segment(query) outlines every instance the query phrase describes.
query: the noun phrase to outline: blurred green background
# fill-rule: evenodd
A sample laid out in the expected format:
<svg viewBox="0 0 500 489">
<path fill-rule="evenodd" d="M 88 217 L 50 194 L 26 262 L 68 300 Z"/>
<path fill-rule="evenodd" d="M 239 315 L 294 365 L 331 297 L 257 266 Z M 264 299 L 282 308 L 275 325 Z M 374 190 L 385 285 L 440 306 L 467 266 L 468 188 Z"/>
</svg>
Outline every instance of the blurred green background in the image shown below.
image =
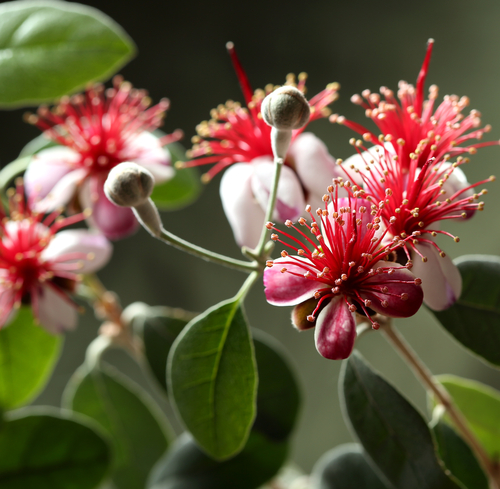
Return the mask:
<svg viewBox="0 0 500 489">
<path fill-rule="evenodd" d="M 436 40 L 427 86 L 433 82 L 440 87 L 440 99 L 446 94 L 469 95 L 472 107 L 482 113 L 484 123 L 492 123 L 491 139 L 500 139 L 500 58 L 500 1 L 426 1 L 415 2 L 390 1 L 229 2 L 154 2 L 150 0 L 123 2 L 97 0 L 83 3 L 97 7 L 118 22 L 136 42 L 139 55 L 120 72 L 137 87 L 148 89 L 155 103 L 163 96 L 172 101 L 164 129 L 167 133 L 181 127 L 186 134 L 184 145 L 189 147 L 197 123 L 208 118 L 210 109 L 229 99 L 243 101 L 224 43 L 233 41 L 254 88 L 283 83 L 287 73 L 307 71 L 310 97 L 335 80 L 341 84 L 340 98 L 331 109 L 366 125 L 363 110 L 349 102 L 351 95 L 369 87 L 374 92 L 383 84 L 395 90 L 400 79 L 415 83 L 424 55 L 428 37 Z M 107 287 L 119 295 L 123 307 L 136 300 L 199 311 L 232 296 L 244 280 L 244 274 L 212 265 L 156 241 L 141 229 L 135 236 L 115 244 L 113 260 L 100 275 Z M 275 308 L 266 304 L 260 283 L 252 291 L 245 306 L 251 325 L 277 337 L 289 352 L 305 396 L 291 456 L 306 472 L 327 449 L 353 439 L 342 419 L 337 392 L 337 381 L 340 363 L 323 359 L 315 350 L 312 331 L 298 334 L 290 325 L 289 308 Z M 413 318 L 396 323 L 434 373 L 451 373 L 479 380 L 500 389 L 500 374 L 459 347 L 425 309 Z M 163 214 L 165 228 L 199 245 L 239 258 L 240 254 L 221 208 L 218 192 L 220 176 L 206 186 L 198 202 L 182 211 Z M 452 257 L 468 254 L 500 254 L 500 190 L 497 183 L 491 183 L 484 211 L 465 223 L 450 223 L 446 229 L 462 238 L 458 245 L 450 239 L 440 242 Z M 379 333 L 374 332 L 363 337 L 357 346 L 372 364 L 403 391 L 424 412 L 425 392 Z M 85 348 L 95 336 L 99 323 L 88 309 L 75 332 L 67 334 L 64 351 L 49 386 L 34 403 L 58 404 L 66 381 L 83 360 Z M 40 133 L 22 122 L 22 110 L 0 113 L 2 132 L 0 160 L 2 166 L 15 158 L 25 143 Z M 352 154 L 348 141 L 354 134 L 325 120 L 313 123 L 308 128 L 324 140 L 333 156 L 345 158 Z M 470 182 L 499 173 L 500 147 L 482 148 L 465 169 Z M 140 382 L 145 382 L 125 355 L 116 354 L 113 360 Z"/>
</svg>

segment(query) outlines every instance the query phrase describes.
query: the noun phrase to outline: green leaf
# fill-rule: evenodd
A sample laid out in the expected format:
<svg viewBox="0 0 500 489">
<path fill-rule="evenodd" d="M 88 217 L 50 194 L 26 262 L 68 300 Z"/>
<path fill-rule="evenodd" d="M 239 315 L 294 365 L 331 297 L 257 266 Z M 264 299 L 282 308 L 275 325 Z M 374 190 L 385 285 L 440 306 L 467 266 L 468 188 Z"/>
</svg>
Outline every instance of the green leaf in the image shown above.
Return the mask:
<svg viewBox="0 0 500 489">
<path fill-rule="evenodd" d="M 166 368 L 168 355 L 174 341 L 188 323 L 194 316 L 190 313 L 177 309 L 161 306 L 150 307 L 145 304 L 135 303 L 130 306 L 137 307 L 137 311 L 131 319 L 130 324 L 136 334 L 138 334 L 142 339 L 144 347 L 144 353 L 149 367 L 154 376 L 166 393 Z"/>
<path fill-rule="evenodd" d="M 93 8 L 75 3 L 45 0 L 41 1 L 6 2 L 0 5 L 0 100 L 0 106 L 7 107 L 34 105 L 44 101 L 49 101 L 82 88 L 90 81 L 109 78 L 133 56 L 135 49 L 132 41 L 119 25 L 103 13 Z"/>
<path fill-rule="evenodd" d="M 410 403 L 379 375 L 375 373 L 358 353 L 354 352 L 343 366 L 340 383 L 343 393 L 345 417 L 349 420 L 356 434 L 370 458 L 395 489 L 458 489 L 459 485 L 446 476 L 437 459 L 431 434 L 424 419 Z"/>
<path fill-rule="evenodd" d="M 432 311 L 435 316 L 451 335 L 463 345 L 471 351 L 489 362 L 498 366 L 500 365 L 500 318 L 500 257 L 484 255 L 467 255 L 454 260 L 461 273 L 463 282 L 462 293 L 458 301 L 448 309 L 440 312 Z"/>
<path fill-rule="evenodd" d="M 59 356 L 63 340 L 61 336 L 52 336 L 39 325 L 35 325 L 32 312 L 30 307 L 22 307 L 12 322 L 0 330 L 0 406 L 4 409 L 11 409 L 27 403 L 33 399 L 45 385 L 52 371 Z"/>
<path fill-rule="evenodd" d="M 154 469 L 147 487 L 153 489 L 255 489 L 273 477 L 286 460 L 288 449 L 287 443 L 282 441 L 271 441 L 264 434 L 252 431 L 245 446 L 241 452 L 231 459 L 220 462 L 215 461 L 203 452 L 189 434 L 185 433 L 176 441 L 172 448 Z"/>
<path fill-rule="evenodd" d="M 487 478 L 481 468 L 471 449 L 455 431 L 449 426 L 442 422 L 438 422 L 432 429 L 438 446 L 438 454 L 445 465 L 456 478 L 468 489 L 488 489 L 489 486 Z"/>
<path fill-rule="evenodd" d="M 461 378 L 456 376 L 448 375 L 442 375 L 435 377 L 446 389 L 453 399 L 458 408 L 466 418 L 473 432 L 493 460 L 500 459 L 500 392 L 479 382 Z M 443 420 L 451 425 L 452 423 L 448 416 L 444 415 Z"/>
<path fill-rule="evenodd" d="M 0 192 L 4 195 L 8 187 L 12 185 L 14 181 L 17 177 L 22 176 L 31 160 L 30 156 L 17 159 L 8 164 L 0 170 Z"/>
<path fill-rule="evenodd" d="M 175 342 L 168 359 L 167 375 L 169 390 L 182 420 L 201 447 L 213 458 L 221 460 L 233 456 L 242 449 L 247 439 L 255 414 L 255 403 L 257 387 L 257 379 L 253 346 L 248 327 L 238 299 L 231 299 L 212 307 L 189 323 Z"/>
<path fill-rule="evenodd" d="M 390 489 L 390 487 L 381 482 L 375 471 L 366 459 L 360 444 L 345 444 L 337 447 L 325 453 L 318 461 L 313 469 L 311 477 L 311 489 Z"/>
<path fill-rule="evenodd" d="M 94 489 L 107 473 L 110 462 L 110 450 L 108 445 L 85 418 L 67 412 L 44 408 L 25 408 L 8 414 L 0 430 L 0 488 L 5 489 Z"/>
<path fill-rule="evenodd" d="M 257 413 L 252 430 L 261 432 L 270 438 L 277 441 L 288 439 L 296 423 L 300 405 L 300 393 L 296 378 L 290 367 L 282 347 L 274 338 L 259 330 L 252 330 L 254 340 L 255 354 L 259 379 L 257 397 Z"/>
<path fill-rule="evenodd" d="M 155 467 L 149 485 L 155 489 L 208 489 L 212 488 L 223 489 L 254 489 L 267 481 L 277 474 L 284 462 L 288 451 L 286 440 L 289 436 L 296 421 L 300 400 L 299 391 L 293 374 L 285 359 L 280 346 L 272 337 L 260 331 L 253 330 L 256 359 L 260 378 L 257 396 L 257 415 L 248 440 L 242 451 L 231 459 L 219 462 L 212 459 L 201 450 L 189 434 L 182 435 L 165 457 Z"/>
<path fill-rule="evenodd" d="M 166 182 L 155 186 L 151 198 L 158 207 L 163 210 L 174 210 L 188 205 L 195 201 L 201 191 L 201 185 L 198 171 L 194 168 L 175 169 L 175 162 L 185 160 L 185 149 L 178 143 L 172 143 L 164 147 L 170 152 L 171 158 L 171 164 L 175 171 L 174 177 Z"/>
<path fill-rule="evenodd" d="M 63 401 L 65 407 L 93 418 L 100 425 L 111 440 L 115 457 L 111 477 L 114 484 L 121 489 L 134 489 L 143 487 L 152 467 L 165 451 L 168 445 L 166 421 L 154 402 L 141 387 L 135 384 L 110 366 L 101 364 L 89 371 L 84 365 L 74 374 L 65 391 Z"/>
</svg>

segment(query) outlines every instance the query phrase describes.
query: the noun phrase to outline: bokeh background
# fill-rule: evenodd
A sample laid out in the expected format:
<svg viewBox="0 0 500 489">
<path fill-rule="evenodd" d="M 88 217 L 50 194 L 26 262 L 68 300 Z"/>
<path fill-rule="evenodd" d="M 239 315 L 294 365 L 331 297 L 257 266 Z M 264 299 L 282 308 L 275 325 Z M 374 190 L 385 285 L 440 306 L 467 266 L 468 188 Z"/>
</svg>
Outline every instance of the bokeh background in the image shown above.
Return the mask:
<svg viewBox="0 0 500 489">
<path fill-rule="evenodd" d="M 310 97 L 334 80 L 341 84 L 340 98 L 332 110 L 365 124 L 364 111 L 349 102 L 351 95 L 367 88 L 376 91 L 382 84 L 396 90 L 399 79 L 415 82 L 430 36 L 436 40 L 427 86 L 432 82 L 440 87 L 440 97 L 446 94 L 469 95 L 472 107 L 482 112 L 484 122 L 494 125 L 489 138 L 500 139 L 500 28 L 500 2 L 493 0 L 423 0 L 416 2 L 359 0 L 341 1 L 236 2 L 227 0 L 210 2 L 172 2 L 98 0 L 81 2 L 98 8 L 118 22 L 138 45 L 138 55 L 120 72 L 137 87 L 148 89 L 154 101 L 167 96 L 172 104 L 164 128 L 168 133 L 179 127 L 187 134 L 183 142 L 188 148 L 197 123 L 208 118 L 210 109 L 229 99 L 243 101 L 225 46 L 227 41 L 233 41 L 254 88 L 283 83 L 287 73 L 307 71 Z M 155 240 L 141 229 L 135 236 L 117 243 L 112 261 L 100 275 L 107 287 L 119 295 L 123 307 L 135 301 L 201 311 L 235 294 L 245 275 L 188 256 Z M 248 297 L 246 308 L 250 324 L 276 337 L 288 352 L 305 395 L 290 457 L 307 472 L 324 451 L 353 439 L 341 416 L 337 385 L 340 363 L 323 359 L 315 350 L 312 331 L 298 334 L 290 325 L 289 308 L 273 308 L 265 302 L 261 284 L 257 284 Z M 396 321 L 400 329 L 435 374 L 451 373 L 479 380 L 500 389 L 500 374 L 465 351 L 438 324 L 429 312 L 422 309 L 413 319 Z M 218 193 L 220 176 L 206 186 L 199 200 L 187 209 L 163 214 L 165 228 L 199 245 L 239 258 L 240 254 L 222 210 Z M 452 257 L 468 254 L 500 254 L 500 189 L 498 183 L 491 183 L 484 211 L 465 223 L 450 223 L 446 228 L 462 238 L 458 245 L 450 239 L 440 243 Z M 426 408 L 425 392 L 382 336 L 373 331 L 356 344 L 368 360 L 424 412 Z M 69 375 L 82 363 L 86 346 L 94 338 L 99 324 L 88 309 L 76 331 L 67 334 L 65 347 L 53 378 L 35 404 L 58 404 Z M 9 163 L 38 131 L 22 122 L 22 110 L 0 112 L 0 164 Z M 324 121 L 313 122 L 308 128 L 324 140 L 333 156 L 345 158 L 353 153 L 347 141 L 353 136 L 347 129 Z M 470 182 L 499 173 L 500 147 L 482 148 L 465 169 Z M 140 383 L 145 382 L 137 368 L 123 353 L 109 356 Z"/>
</svg>

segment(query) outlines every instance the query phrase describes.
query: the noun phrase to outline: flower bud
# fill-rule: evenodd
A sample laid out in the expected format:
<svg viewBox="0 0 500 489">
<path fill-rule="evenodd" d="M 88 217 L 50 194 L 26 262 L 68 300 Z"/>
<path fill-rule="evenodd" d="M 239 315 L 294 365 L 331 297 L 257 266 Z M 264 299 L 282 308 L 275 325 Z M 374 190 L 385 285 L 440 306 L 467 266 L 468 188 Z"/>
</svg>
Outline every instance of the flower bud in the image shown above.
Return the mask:
<svg viewBox="0 0 500 489">
<path fill-rule="evenodd" d="M 269 125 L 279 130 L 289 131 L 303 127 L 309 121 L 310 113 L 310 108 L 308 103 L 302 92 L 293 86 L 282 86 L 269 94 L 263 101 L 261 107 L 261 111 L 264 121 Z"/>
<path fill-rule="evenodd" d="M 154 184 L 154 177 L 147 169 L 137 164 L 130 162 L 125 162 L 118 165 L 111 170 L 104 185 L 104 190 L 107 198 L 117 206 L 128 207 L 135 207 L 140 205 L 147 201 L 153 190 Z"/>
</svg>

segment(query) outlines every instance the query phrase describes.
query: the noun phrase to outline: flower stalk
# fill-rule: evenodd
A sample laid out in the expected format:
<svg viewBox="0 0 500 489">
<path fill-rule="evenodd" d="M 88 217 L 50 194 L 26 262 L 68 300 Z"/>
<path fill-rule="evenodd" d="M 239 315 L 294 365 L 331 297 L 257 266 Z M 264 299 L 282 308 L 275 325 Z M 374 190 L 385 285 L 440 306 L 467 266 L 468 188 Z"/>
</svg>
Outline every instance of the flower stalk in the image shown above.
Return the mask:
<svg viewBox="0 0 500 489">
<path fill-rule="evenodd" d="M 415 375 L 422 383 L 426 389 L 434 395 L 438 403 L 442 406 L 453 422 L 457 429 L 473 451 L 480 464 L 488 477 L 490 489 L 500 489 L 500 472 L 497 463 L 491 460 L 484 448 L 471 430 L 465 417 L 457 407 L 449 394 L 441 384 L 437 382 L 430 371 L 400 333 L 393 329 L 390 318 L 386 318 L 384 322 L 381 321 L 381 330 L 385 335 L 387 339 L 409 366 Z"/>
</svg>

